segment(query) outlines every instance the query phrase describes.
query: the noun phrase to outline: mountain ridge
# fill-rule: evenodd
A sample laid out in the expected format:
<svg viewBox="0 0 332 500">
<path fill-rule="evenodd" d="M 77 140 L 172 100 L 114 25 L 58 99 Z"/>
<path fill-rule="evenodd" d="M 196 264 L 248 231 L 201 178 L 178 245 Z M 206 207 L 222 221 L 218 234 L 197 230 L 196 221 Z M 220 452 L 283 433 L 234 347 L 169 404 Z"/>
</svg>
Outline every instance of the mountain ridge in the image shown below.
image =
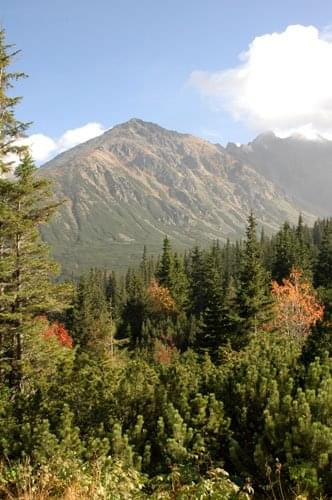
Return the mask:
<svg viewBox="0 0 332 500">
<path fill-rule="evenodd" d="M 283 191 L 251 165 L 222 146 L 191 135 L 165 129 L 156 124 L 135 118 L 111 128 L 103 134 L 59 155 L 40 168 L 40 174 L 53 179 L 57 196 L 68 200 L 51 224 L 42 230 L 44 237 L 52 246 L 55 255 L 62 263 L 66 271 L 80 272 L 90 266 L 121 268 L 136 264 L 145 243 L 152 253 L 159 253 L 163 236 L 168 234 L 178 249 L 183 250 L 196 244 L 205 245 L 214 240 L 234 239 L 242 234 L 249 211 L 254 210 L 260 224 L 269 232 L 275 231 L 280 223 L 286 219 L 295 222 L 302 208 L 286 197 Z M 314 214 L 305 210 L 308 222 L 313 222 Z"/>
<path fill-rule="evenodd" d="M 332 216 L 332 203 L 330 193 L 332 186 L 332 141 L 327 139 L 315 140 L 307 139 L 298 133 L 286 138 L 280 138 L 272 132 L 260 134 L 256 139 L 247 144 L 238 146 L 233 143 L 229 143 L 226 149 L 232 156 L 240 161 L 252 166 L 258 172 L 282 189 L 288 197 L 304 210 L 308 210 L 322 217 Z"/>
</svg>

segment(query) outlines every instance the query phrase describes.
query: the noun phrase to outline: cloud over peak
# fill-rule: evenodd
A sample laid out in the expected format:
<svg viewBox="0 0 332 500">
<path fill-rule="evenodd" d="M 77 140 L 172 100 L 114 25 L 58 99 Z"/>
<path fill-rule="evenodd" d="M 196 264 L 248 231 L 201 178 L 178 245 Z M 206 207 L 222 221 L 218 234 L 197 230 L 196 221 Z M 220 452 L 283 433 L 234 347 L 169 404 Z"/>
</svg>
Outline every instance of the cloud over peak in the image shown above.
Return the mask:
<svg viewBox="0 0 332 500">
<path fill-rule="evenodd" d="M 92 122 L 75 129 L 71 129 L 62 134 L 59 138 L 55 139 L 40 133 L 31 135 L 23 141 L 28 144 L 30 148 L 32 156 L 37 163 L 43 163 L 60 153 L 77 145 L 104 133 L 106 130 L 100 123 Z"/>
<path fill-rule="evenodd" d="M 331 29 L 320 33 L 315 26 L 290 25 L 283 32 L 267 34 L 256 37 L 250 44 L 248 50 L 239 55 L 240 63 L 235 67 L 217 72 L 195 71 L 190 75 L 189 83 L 198 89 L 202 95 L 211 98 L 214 106 L 227 111 L 237 120 L 245 123 L 256 132 L 271 130 L 282 137 L 297 132 L 311 139 L 321 136 L 332 139 L 332 44 Z"/>
</svg>

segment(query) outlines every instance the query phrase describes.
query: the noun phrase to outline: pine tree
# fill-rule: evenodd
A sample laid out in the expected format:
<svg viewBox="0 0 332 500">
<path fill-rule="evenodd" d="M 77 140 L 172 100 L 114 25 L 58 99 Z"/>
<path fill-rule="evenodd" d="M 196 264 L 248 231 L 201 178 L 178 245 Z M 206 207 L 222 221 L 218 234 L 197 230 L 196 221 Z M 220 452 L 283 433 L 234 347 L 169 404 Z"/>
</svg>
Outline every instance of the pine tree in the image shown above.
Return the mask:
<svg viewBox="0 0 332 500">
<path fill-rule="evenodd" d="M 233 274 L 234 268 L 233 270 L 234 265 L 233 260 L 234 256 L 232 252 L 232 248 L 229 240 L 228 238 L 226 244 L 224 247 L 222 251 L 222 264 L 223 284 L 223 288 L 226 289 L 230 281 Z"/>
<path fill-rule="evenodd" d="M 221 331 L 222 311 L 223 293 L 221 276 L 217 268 L 217 264 L 215 260 L 213 252 L 209 256 L 207 262 L 206 278 L 207 280 L 207 298 L 206 307 L 203 314 L 203 323 L 204 325 L 199 339 L 199 343 L 198 347 L 207 349 L 211 352 L 215 351 L 221 343 Z"/>
<path fill-rule="evenodd" d="M 149 259 L 147 251 L 147 247 L 144 245 L 142 257 L 141 262 L 139 267 L 142 279 L 145 287 L 147 287 L 153 278 L 154 274 L 154 268 L 153 259 L 151 256 Z"/>
<path fill-rule="evenodd" d="M 329 221 L 329 219 L 325 219 L 321 220 L 319 219 L 315 221 L 312 231 L 312 235 L 313 243 L 315 246 L 319 246 L 321 242 L 323 233 L 324 231 L 325 224 Z"/>
<path fill-rule="evenodd" d="M 132 346 L 140 345 L 143 339 L 142 334 L 142 329 L 145 317 L 146 307 L 146 295 L 142 278 L 141 278 L 140 274 L 131 270 L 127 273 L 126 280 L 126 287 L 127 297 L 123 308 L 122 317 L 122 324 L 118 334 L 121 336 L 130 337 Z"/>
<path fill-rule="evenodd" d="M 173 270 L 172 285 L 170 289 L 171 294 L 177 305 L 180 310 L 185 310 L 188 305 L 188 281 L 187 276 L 184 270 L 183 262 L 180 257 L 176 254 L 174 254 L 173 259 Z"/>
<path fill-rule="evenodd" d="M 289 277 L 292 268 L 296 267 L 298 260 L 297 251 L 298 247 L 296 235 L 288 222 L 285 222 L 280 230 L 276 235 L 275 250 L 272 267 L 272 277 L 280 283 L 281 283 L 283 279 Z"/>
<path fill-rule="evenodd" d="M 247 341 L 248 336 L 255 331 L 267 321 L 269 306 L 271 302 L 270 295 L 268 289 L 268 276 L 262 264 L 259 245 L 256 234 L 256 221 L 252 213 L 251 213 L 248 219 L 248 224 L 246 232 L 246 238 L 245 247 L 242 260 L 237 298 L 238 328 L 238 337 L 237 342 L 239 347 L 243 346 Z"/>
<path fill-rule="evenodd" d="M 0 174 L 9 170 L 13 166 L 15 155 L 20 157 L 27 153 L 27 148 L 19 142 L 23 135 L 29 124 L 17 120 L 14 114 L 15 107 L 20 102 L 21 98 L 8 95 L 13 87 L 13 82 L 27 76 L 21 72 L 10 72 L 8 68 L 19 51 L 14 49 L 14 46 L 6 44 L 5 39 L 5 32 L 2 28 L 0 31 Z"/>
<path fill-rule="evenodd" d="M 66 287 L 52 282 L 51 277 L 57 275 L 59 270 L 57 264 L 49 258 L 48 246 L 42 242 L 38 230 L 39 226 L 48 220 L 59 204 L 54 202 L 50 201 L 51 194 L 49 181 L 35 176 L 36 169 L 30 156 L 26 155 L 15 171 L 15 176 L 13 180 L 0 179 L 0 211 L 1 215 L 0 228 L 0 326 L 1 356 L 9 361 L 13 375 L 19 381 L 21 376 L 20 369 L 25 347 L 25 337 L 34 326 L 37 316 L 43 314 L 63 309 Z"/>
<path fill-rule="evenodd" d="M 229 342 L 231 344 L 236 344 L 236 328 L 237 324 L 236 301 L 236 295 L 237 291 L 235 281 L 232 277 L 230 279 L 223 291 L 220 328 L 221 330 L 221 344 L 225 345 Z"/>
<path fill-rule="evenodd" d="M 189 301 L 191 314 L 197 317 L 200 317 L 207 307 L 207 292 L 208 292 L 206 263 L 202 251 L 196 246 L 190 255 L 189 278 Z"/>
<path fill-rule="evenodd" d="M 116 320 L 120 317 L 122 304 L 122 299 L 119 287 L 119 284 L 117 276 L 114 271 L 108 275 L 106 283 L 106 298 L 112 310 L 112 314 L 114 319 Z"/>
<path fill-rule="evenodd" d="M 173 257 L 172 250 L 169 238 L 166 235 L 163 242 L 163 250 L 156 276 L 160 284 L 161 285 L 170 289 L 172 288 L 173 284 L 173 272 L 174 262 Z"/>
<path fill-rule="evenodd" d="M 235 242 L 234 255 L 234 278 L 237 284 L 240 280 L 241 268 L 244 249 L 243 248 L 243 242 L 238 240 Z"/>
<path fill-rule="evenodd" d="M 328 288 L 332 287 L 332 221 L 326 221 L 323 231 L 321 242 L 319 246 L 319 251 L 315 267 L 315 271 L 314 278 L 315 286 L 320 286 Z"/>
<path fill-rule="evenodd" d="M 169 239 L 165 236 L 163 244 L 163 251 L 158 269 L 156 274 L 159 284 L 169 290 L 179 309 L 180 310 L 186 308 L 188 300 L 188 281 L 184 269 L 183 261 L 179 258 L 177 254 L 173 253 Z"/>
<path fill-rule="evenodd" d="M 296 268 L 301 270 L 304 276 L 308 279 L 312 279 L 312 263 L 311 259 L 310 236 L 308 227 L 304 225 L 302 214 L 299 215 L 297 229 L 296 227 L 297 248 L 296 253 L 297 261 L 295 265 Z"/>
<path fill-rule="evenodd" d="M 75 342 L 83 349 L 88 349 L 92 351 L 100 351 L 106 349 L 111 342 L 111 333 L 112 324 L 109 305 L 106 295 L 106 291 L 102 273 L 99 271 L 92 269 L 87 276 L 82 277 L 78 284 L 73 313 L 73 333 Z"/>
</svg>

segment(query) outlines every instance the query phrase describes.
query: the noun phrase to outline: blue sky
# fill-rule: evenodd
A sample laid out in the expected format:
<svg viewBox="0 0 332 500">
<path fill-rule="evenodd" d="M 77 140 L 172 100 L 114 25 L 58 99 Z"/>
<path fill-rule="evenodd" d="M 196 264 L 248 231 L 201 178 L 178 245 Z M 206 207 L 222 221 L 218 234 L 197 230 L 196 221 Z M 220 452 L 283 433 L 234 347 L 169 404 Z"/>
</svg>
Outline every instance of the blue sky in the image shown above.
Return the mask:
<svg viewBox="0 0 332 500">
<path fill-rule="evenodd" d="M 214 75 L 218 75 L 241 64 L 239 57 L 257 37 L 275 32 L 282 33 L 291 25 L 314 26 L 321 33 L 332 25 L 332 2 L 317 0 L 260 1 L 256 0 L 94 0 L 2 0 L 0 20 L 7 33 L 7 40 L 16 44 L 22 51 L 15 65 L 30 75 L 29 79 L 19 84 L 17 91 L 24 99 L 18 111 L 21 118 L 34 122 L 30 134 L 43 134 L 52 138 L 60 138 L 66 131 L 94 122 L 107 128 L 134 117 L 156 122 L 165 127 L 206 137 L 213 142 L 248 142 L 266 125 L 274 124 L 273 120 L 257 120 L 257 113 L 234 104 L 234 95 L 230 95 L 235 81 L 229 78 L 216 89 Z M 275 128 L 287 128 L 285 122 L 278 120 Z M 306 122 L 299 122 L 299 126 L 307 126 L 311 118 L 306 117 Z M 289 130 L 294 128 L 298 122 L 289 124 Z M 327 43 L 331 46 L 329 34 Z"/>
</svg>

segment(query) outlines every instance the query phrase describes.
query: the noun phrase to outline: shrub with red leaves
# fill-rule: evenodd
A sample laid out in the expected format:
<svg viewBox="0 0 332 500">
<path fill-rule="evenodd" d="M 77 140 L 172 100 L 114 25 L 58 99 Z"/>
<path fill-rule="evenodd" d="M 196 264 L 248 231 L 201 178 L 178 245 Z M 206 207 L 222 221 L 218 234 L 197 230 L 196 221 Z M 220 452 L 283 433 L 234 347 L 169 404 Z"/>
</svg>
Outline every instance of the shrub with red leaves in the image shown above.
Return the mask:
<svg viewBox="0 0 332 500">
<path fill-rule="evenodd" d="M 73 340 L 64 326 L 64 325 L 56 321 L 57 322 L 51 323 L 53 324 L 48 324 L 46 330 L 44 330 L 43 335 L 44 338 L 50 338 L 54 337 L 58 339 L 59 343 L 63 346 L 68 348 L 72 348 L 73 346 Z"/>
</svg>

